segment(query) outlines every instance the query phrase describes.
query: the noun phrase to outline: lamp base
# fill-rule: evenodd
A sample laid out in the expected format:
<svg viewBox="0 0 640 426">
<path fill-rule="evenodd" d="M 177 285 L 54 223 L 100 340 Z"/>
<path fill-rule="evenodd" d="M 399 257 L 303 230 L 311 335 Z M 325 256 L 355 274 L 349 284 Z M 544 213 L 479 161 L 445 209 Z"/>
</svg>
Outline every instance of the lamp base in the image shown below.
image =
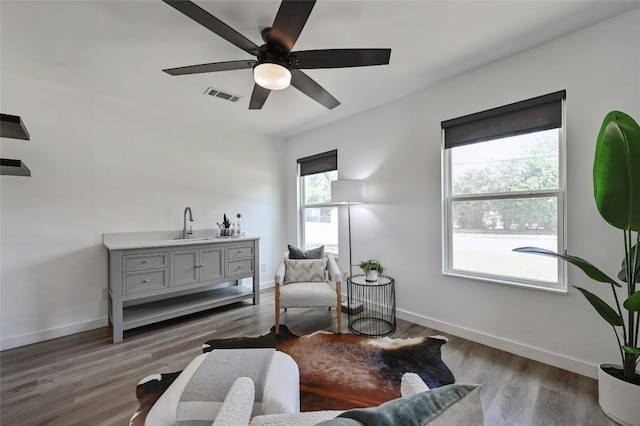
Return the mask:
<svg viewBox="0 0 640 426">
<path fill-rule="evenodd" d="M 350 310 L 348 304 L 346 301 L 341 303 L 341 312 L 350 315 L 355 315 L 361 313 L 363 310 L 363 304 L 360 302 L 355 302 L 355 304 L 352 303 L 351 309 Z"/>
</svg>

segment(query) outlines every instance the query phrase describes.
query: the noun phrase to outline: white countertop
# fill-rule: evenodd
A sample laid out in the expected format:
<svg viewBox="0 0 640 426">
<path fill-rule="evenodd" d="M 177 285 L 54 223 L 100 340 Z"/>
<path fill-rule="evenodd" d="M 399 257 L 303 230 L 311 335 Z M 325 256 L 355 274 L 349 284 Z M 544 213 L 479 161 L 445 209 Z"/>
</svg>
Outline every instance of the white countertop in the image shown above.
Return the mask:
<svg viewBox="0 0 640 426">
<path fill-rule="evenodd" d="M 203 230 L 193 230 L 193 235 L 187 239 L 182 239 L 182 231 L 154 231 L 140 232 L 118 233 L 103 233 L 103 243 L 108 250 L 120 250 L 144 248 L 166 247 L 170 247 L 201 244 L 208 244 L 228 242 L 257 240 L 257 237 L 216 237 L 214 229 L 207 229 Z"/>
</svg>

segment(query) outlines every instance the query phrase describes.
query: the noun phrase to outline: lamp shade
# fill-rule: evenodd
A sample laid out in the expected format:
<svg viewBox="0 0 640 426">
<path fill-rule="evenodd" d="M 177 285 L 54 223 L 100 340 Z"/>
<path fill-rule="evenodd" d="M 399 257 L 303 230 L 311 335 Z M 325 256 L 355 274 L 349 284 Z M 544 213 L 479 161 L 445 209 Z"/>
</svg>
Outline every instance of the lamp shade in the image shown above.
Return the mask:
<svg viewBox="0 0 640 426">
<path fill-rule="evenodd" d="M 366 192 L 366 182 L 359 180 L 336 180 L 331 182 L 331 203 L 361 203 L 365 202 Z"/>
</svg>

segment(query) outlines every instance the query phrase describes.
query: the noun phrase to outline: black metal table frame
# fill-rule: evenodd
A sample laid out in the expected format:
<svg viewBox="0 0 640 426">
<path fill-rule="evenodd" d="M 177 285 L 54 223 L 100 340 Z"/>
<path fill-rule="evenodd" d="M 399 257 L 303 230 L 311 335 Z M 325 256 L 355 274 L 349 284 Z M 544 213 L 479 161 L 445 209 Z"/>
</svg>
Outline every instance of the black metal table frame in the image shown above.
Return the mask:
<svg viewBox="0 0 640 426">
<path fill-rule="evenodd" d="M 380 337 L 392 335 L 396 330 L 395 279 L 381 274 L 377 282 L 366 282 L 363 274 L 348 276 L 347 281 L 348 326 L 350 331 L 359 335 Z"/>
</svg>

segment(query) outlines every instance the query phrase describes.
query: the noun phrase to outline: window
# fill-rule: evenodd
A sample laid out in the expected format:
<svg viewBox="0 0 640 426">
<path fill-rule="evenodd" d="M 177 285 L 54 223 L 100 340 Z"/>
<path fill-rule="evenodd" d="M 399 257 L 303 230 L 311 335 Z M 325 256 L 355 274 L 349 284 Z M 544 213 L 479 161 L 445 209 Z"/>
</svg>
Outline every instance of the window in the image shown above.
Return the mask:
<svg viewBox="0 0 640 426">
<path fill-rule="evenodd" d="M 337 180 L 337 149 L 325 153 L 303 158 L 298 160 L 299 168 L 299 182 L 300 194 L 299 198 L 300 212 L 300 243 L 305 249 L 309 249 L 324 245 L 327 252 L 338 255 L 338 210 L 337 205 L 331 203 L 331 181 Z"/>
<path fill-rule="evenodd" d="M 515 253 L 514 248 L 526 246 L 536 246 L 559 252 L 565 251 L 565 162 L 564 158 L 565 144 L 563 118 L 565 92 L 561 91 L 525 101 L 455 119 L 442 122 L 443 136 L 443 274 L 562 292 L 567 291 L 564 263 L 552 258 Z"/>
</svg>

